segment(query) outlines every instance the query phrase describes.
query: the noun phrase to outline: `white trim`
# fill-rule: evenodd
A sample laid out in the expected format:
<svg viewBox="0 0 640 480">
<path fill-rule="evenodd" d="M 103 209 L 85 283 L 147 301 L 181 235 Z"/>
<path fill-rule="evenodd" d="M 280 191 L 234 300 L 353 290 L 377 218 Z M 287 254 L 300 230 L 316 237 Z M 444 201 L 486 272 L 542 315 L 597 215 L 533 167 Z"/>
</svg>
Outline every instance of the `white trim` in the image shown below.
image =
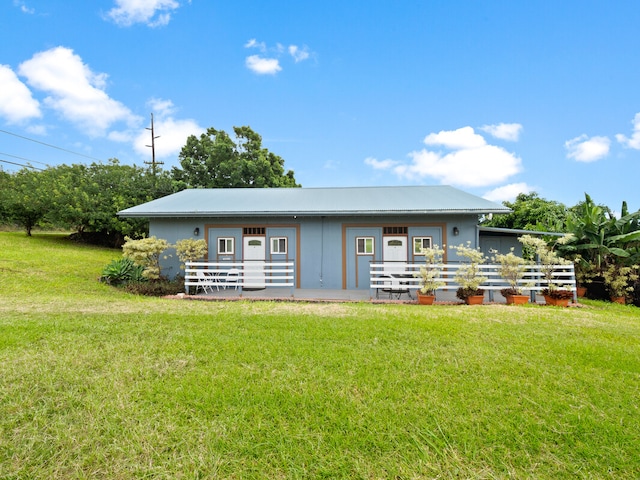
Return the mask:
<svg viewBox="0 0 640 480">
<path fill-rule="evenodd" d="M 288 254 L 288 237 L 270 237 L 270 254 Z M 284 245 L 283 249 L 279 248 L 282 241 Z"/>
<path fill-rule="evenodd" d="M 235 237 L 217 237 L 217 253 L 220 255 L 235 255 Z M 224 252 L 221 248 L 221 241 L 223 241 L 225 246 Z M 230 243 L 230 250 L 227 248 Z"/>
<path fill-rule="evenodd" d="M 423 248 L 430 248 L 433 246 L 433 241 L 432 236 L 413 236 L 412 239 L 412 243 L 413 255 L 416 256 L 421 255 L 419 256 L 425 255 L 421 252 Z M 416 242 L 417 240 L 421 240 L 421 246 L 419 251 L 416 251 Z M 426 247 L 424 245 L 424 240 L 428 240 L 428 244 L 430 244 Z"/>
<path fill-rule="evenodd" d="M 360 236 L 355 238 L 356 242 L 356 255 L 361 256 L 370 256 L 375 255 L 375 237 L 371 236 Z M 360 241 L 363 241 L 362 246 L 364 247 L 364 251 L 360 251 Z M 371 251 L 367 251 L 368 241 L 370 241 Z"/>
</svg>

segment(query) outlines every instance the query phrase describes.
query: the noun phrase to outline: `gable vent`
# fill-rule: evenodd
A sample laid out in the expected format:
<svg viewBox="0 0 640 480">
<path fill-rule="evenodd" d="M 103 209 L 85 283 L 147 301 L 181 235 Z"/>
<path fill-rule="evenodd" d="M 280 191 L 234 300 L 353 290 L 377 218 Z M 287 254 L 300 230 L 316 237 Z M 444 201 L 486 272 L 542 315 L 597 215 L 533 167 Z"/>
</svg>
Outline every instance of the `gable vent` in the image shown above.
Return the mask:
<svg viewBox="0 0 640 480">
<path fill-rule="evenodd" d="M 401 235 L 405 234 L 405 236 L 408 232 L 408 227 L 404 226 L 386 226 L 388 227 L 383 227 L 383 234 L 386 235 Z"/>
<path fill-rule="evenodd" d="M 265 235 L 265 227 L 247 227 L 243 228 L 243 234 L 246 235 Z"/>
</svg>

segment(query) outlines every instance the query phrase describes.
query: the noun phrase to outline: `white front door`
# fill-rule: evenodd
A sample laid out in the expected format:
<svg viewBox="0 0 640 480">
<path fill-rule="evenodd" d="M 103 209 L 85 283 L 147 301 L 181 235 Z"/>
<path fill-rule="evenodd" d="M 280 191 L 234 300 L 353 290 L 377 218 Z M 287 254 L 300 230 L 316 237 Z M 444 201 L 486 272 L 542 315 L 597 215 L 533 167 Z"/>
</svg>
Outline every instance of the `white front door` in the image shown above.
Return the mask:
<svg viewBox="0 0 640 480">
<path fill-rule="evenodd" d="M 245 236 L 243 239 L 243 261 L 245 265 L 243 275 L 243 285 L 249 288 L 265 288 L 265 275 L 266 243 L 266 236 Z"/>
<path fill-rule="evenodd" d="M 406 266 L 408 257 L 407 240 L 407 236 L 383 236 L 383 262 L 385 262 L 384 270 L 388 272 L 399 271 L 404 271 Z"/>
</svg>

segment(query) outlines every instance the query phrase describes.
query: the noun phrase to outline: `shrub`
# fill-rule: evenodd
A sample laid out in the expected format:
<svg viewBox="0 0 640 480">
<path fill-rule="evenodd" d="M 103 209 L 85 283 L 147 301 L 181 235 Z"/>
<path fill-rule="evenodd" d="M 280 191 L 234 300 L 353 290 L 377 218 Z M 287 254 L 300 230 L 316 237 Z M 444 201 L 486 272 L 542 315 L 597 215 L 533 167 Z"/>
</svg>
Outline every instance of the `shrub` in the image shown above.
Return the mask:
<svg viewBox="0 0 640 480">
<path fill-rule="evenodd" d="M 470 246 L 470 242 L 467 242 L 467 245 L 450 246 L 451 249 L 455 250 L 458 255 L 467 258 L 467 263 L 462 265 L 456 272 L 455 279 L 460 287 L 457 291 L 457 298 L 464 299 L 470 296 L 481 295 L 485 292 L 479 288 L 481 284 L 487 281 L 487 277 L 482 275 L 479 267 L 485 260 L 485 256 L 479 249 L 475 249 Z"/>
<path fill-rule="evenodd" d="M 177 255 L 181 263 L 180 269 L 184 269 L 186 261 L 196 261 L 203 258 L 207 253 L 207 242 L 203 239 L 196 240 L 190 238 L 188 239 L 184 239 L 177 241 L 175 246 Z"/>
<path fill-rule="evenodd" d="M 484 295 L 484 290 L 477 287 L 473 288 L 474 287 L 459 287 L 456 291 L 456 297 L 462 300 L 466 300 L 468 297 Z"/>
<path fill-rule="evenodd" d="M 110 285 L 118 286 L 132 282 L 140 282 L 146 280 L 143 275 L 144 267 L 137 265 L 129 258 L 122 258 L 114 261 L 105 266 L 105 267 L 100 278 L 101 281 Z"/>
<path fill-rule="evenodd" d="M 556 299 L 573 299 L 573 292 L 569 290 L 563 289 L 550 289 L 546 288 L 541 291 L 542 295 L 550 297 Z"/>
<path fill-rule="evenodd" d="M 420 266 L 420 271 L 417 275 L 420 279 L 420 293 L 424 295 L 435 295 L 435 291 L 439 288 L 446 285 L 444 281 L 440 280 L 440 277 L 443 265 L 442 264 L 442 260 L 444 252 L 438 245 L 435 245 L 430 248 L 422 249 L 422 254 L 424 255 L 425 265 Z"/>
<path fill-rule="evenodd" d="M 160 259 L 160 255 L 171 246 L 166 240 L 157 238 L 154 236 L 138 240 L 133 240 L 126 236 L 126 242 L 123 246 L 123 253 L 124 257 L 131 259 L 135 264 L 144 267 L 143 276 L 150 280 L 159 279 L 161 274 Z"/>
<path fill-rule="evenodd" d="M 636 265 L 630 266 L 625 266 L 611 265 L 603 272 L 604 280 L 611 297 L 627 297 L 634 289 L 634 284 L 639 278 L 638 271 L 640 267 Z"/>
<path fill-rule="evenodd" d="M 127 292 L 138 295 L 151 296 L 160 296 L 173 295 L 184 292 L 184 277 L 178 276 L 172 281 L 162 278 L 146 282 L 131 282 L 125 285 L 124 288 Z"/>
<path fill-rule="evenodd" d="M 521 257 L 514 254 L 514 248 L 512 247 L 509 253 L 505 254 L 497 253 L 493 259 L 496 262 L 500 265 L 498 270 L 503 279 L 509 284 L 509 288 L 502 289 L 501 292 L 503 296 L 512 295 L 522 295 L 522 289 L 519 284 L 520 280 L 523 278 L 526 271 L 526 261 Z"/>
<path fill-rule="evenodd" d="M 554 248 L 557 245 L 561 245 L 565 244 L 573 238 L 571 233 L 557 239 L 554 245 L 550 246 L 541 238 L 528 235 L 524 235 L 518 238 L 522 244 L 537 255 L 541 266 L 541 270 L 547 286 L 546 291 L 553 292 L 556 290 L 565 290 L 566 286 L 558 283 L 555 278 L 555 265 L 567 265 L 573 263 L 558 255 Z"/>
</svg>

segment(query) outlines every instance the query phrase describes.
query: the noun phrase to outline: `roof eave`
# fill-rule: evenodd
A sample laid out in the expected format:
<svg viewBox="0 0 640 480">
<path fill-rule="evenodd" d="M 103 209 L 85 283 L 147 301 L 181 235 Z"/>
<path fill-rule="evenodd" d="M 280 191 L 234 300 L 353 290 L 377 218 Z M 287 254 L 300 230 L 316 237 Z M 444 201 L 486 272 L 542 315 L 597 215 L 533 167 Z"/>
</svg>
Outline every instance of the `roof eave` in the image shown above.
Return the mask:
<svg viewBox="0 0 640 480">
<path fill-rule="evenodd" d="M 118 216 L 130 218 L 184 218 L 227 217 L 257 217 L 280 216 L 303 216 L 312 217 L 328 216 L 391 215 L 427 215 L 442 214 L 465 215 L 480 215 L 494 213 L 509 213 L 509 211 L 501 210 L 473 209 L 439 209 L 437 210 L 373 210 L 367 211 L 359 210 L 347 211 L 343 210 L 337 211 L 325 211 L 321 212 L 313 211 L 241 212 L 128 212 L 124 211 L 118 212 Z"/>
</svg>

